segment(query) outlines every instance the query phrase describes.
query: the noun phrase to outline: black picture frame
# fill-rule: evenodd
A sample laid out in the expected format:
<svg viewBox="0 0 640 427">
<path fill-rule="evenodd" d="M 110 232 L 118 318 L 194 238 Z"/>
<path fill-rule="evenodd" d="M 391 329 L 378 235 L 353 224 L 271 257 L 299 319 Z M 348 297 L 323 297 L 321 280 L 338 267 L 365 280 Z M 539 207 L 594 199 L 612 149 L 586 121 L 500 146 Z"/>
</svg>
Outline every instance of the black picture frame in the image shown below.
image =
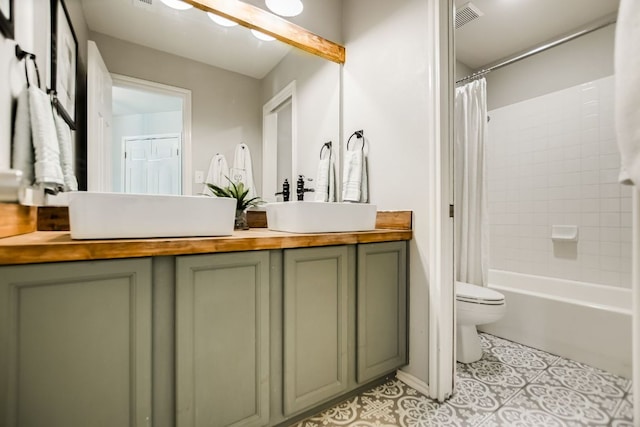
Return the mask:
<svg viewBox="0 0 640 427">
<path fill-rule="evenodd" d="M 72 130 L 76 130 L 76 103 L 77 81 L 78 41 L 64 0 L 51 0 L 50 4 L 51 16 L 51 90 L 54 95 L 54 104 L 58 112 Z"/>
<path fill-rule="evenodd" d="M 14 39 L 14 21 L 13 17 L 14 15 L 13 6 L 14 0 L 0 0 L 0 31 L 6 38 L 10 39 Z"/>
</svg>

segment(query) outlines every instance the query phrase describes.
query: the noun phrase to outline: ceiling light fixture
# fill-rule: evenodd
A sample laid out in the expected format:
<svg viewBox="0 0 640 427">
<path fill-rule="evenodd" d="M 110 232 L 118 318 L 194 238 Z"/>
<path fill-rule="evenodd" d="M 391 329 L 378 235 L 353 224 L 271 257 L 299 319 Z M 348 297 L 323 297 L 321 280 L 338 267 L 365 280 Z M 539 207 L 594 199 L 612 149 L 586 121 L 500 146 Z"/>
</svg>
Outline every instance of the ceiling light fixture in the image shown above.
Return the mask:
<svg viewBox="0 0 640 427">
<path fill-rule="evenodd" d="M 187 10 L 192 8 L 193 6 L 184 2 L 180 0 L 161 0 L 165 5 L 174 9 L 181 10 Z"/>
<path fill-rule="evenodd" d="M 251 33 L 257 38 L 264 41 L 273 41 L 276 39 L 273 37 L 253 29 L 251 29 Z"/>
<path fill-rule="evenodd" d="M 301 0 L 265 0 L 267 7 L 273 12 L 281 16 L 290 17 L 296 16 L 300 14 L 303 10 L 304 6 Z"/>
<path fill-rule="evenodd" d="M 233 27 L 238 25 L 238 23 L 230 20 L 221 16 L 214 14 L 210 12 L 207 12 L 208 17 L 217 24 L 222 26 L 225 27 Z"/>
</svg>

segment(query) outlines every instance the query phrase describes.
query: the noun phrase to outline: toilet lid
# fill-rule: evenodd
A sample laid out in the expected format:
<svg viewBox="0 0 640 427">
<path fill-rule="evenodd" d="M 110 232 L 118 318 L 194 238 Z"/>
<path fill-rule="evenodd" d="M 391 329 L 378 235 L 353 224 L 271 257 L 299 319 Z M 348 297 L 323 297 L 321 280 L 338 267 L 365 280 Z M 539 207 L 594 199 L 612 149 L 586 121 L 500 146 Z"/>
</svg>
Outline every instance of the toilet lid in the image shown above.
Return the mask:
<svg viewBox="0 0 640 427">
<path fill-rule="evenodd" d="M 499 305 L 504 304 L 504 296 L 498 292 L 481 286 L 460 282 L 456 282 L 456 299 L 460 301 L 479 304 L 492 305 Z"/>
</svg>

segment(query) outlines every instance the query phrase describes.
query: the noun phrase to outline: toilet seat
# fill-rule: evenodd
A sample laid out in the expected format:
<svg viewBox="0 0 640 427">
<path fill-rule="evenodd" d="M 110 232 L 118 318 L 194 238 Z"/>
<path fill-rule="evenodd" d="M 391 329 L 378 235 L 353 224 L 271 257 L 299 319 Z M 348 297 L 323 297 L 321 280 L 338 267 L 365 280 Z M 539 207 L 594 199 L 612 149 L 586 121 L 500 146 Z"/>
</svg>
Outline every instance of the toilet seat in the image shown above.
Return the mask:
<svg viewBox="0 0 640 427">
<path fill-rule="evenodd" d="M 456 301 L 482 305 L 505 305 L 505 299 L 503 295 L 496 291 L 476 285 L 469 284 L 461 282 L 456 282 Z"/>
</svg>

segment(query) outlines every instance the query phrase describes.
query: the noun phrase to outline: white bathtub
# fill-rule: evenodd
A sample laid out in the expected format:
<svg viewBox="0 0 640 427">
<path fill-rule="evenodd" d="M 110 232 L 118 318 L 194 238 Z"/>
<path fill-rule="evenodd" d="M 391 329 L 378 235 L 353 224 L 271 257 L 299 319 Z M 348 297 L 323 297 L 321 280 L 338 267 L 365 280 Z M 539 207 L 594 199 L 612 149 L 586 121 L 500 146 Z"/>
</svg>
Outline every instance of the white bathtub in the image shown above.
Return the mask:
<svg viewBox="0 0 640 427">
<path fill-rule="evenodd" d="M 489 287 L 505 294 L 507 309 L 505 316 L 498 322 L 480 326 L 480 330 L 517 342 L 585 363 L 628 378 L 632 376 L 632 290 L 581 282 L 495 270 L 489 270 Z"/>
</svg>

